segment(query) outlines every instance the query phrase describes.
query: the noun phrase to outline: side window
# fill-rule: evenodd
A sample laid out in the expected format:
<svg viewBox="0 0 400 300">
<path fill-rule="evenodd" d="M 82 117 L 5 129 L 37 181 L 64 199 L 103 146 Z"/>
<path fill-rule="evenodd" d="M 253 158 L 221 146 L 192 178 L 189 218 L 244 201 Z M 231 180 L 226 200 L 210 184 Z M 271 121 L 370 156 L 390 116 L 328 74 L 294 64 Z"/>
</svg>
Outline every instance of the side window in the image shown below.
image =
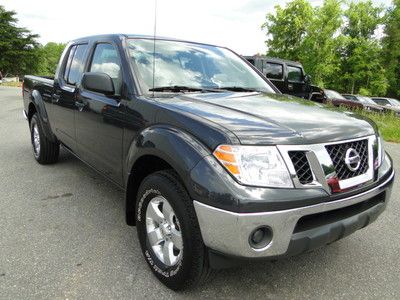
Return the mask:
<svg viewBox="0 0 400 300">
<path fill-rule="evenodd" d="M 354 96 L 350 95 L 346 95 L 345 98 L 349 100 L 358 101 L 358 99 Z"/>
<path fill-rule="evenodd" d="M 374 102 L 375 102 L 380 105 L 391 105 L 389 101 L 385 99 L 375 98 L 373 98 Z"/>
<path fill-rule="evenodd" d="M 279 64 L 266 62 L 264 60 L 263 69 L 263 74 L 265 74 L 267 78 L 276 79 L 282 79 L 283 77 L 283 65 Z"/>
<path fill-rule="evenodd" d="M 303 80 L 303 78 L 302 69 L 298 67 L 288 66 L 288 81 L 297 82 L 302 82 Z"/>
<path fill-rule="evenodd" d="M 90 72 L 100 72 L 104 73 L 108 75 L 112 78 L 114 85 L 116 95 L 120 94 L 122 82 L 122 78 L 119 55 L 117 49 L 113 45 L 106 43 L 97 44 L 94 52 L 90 68 Z"/>
<path fill-rule="evenodd" d="M 82 45 L 77 45 L 74 54 L 73 58 L 71 62 L 68 77 L 68 81 L 67 79 L 68 84 L 75 85 L 81 78 L 84 68 L 85 60 L 85 55 L 87 48 L 87 44 L 80 44 Z"/>
</svg>

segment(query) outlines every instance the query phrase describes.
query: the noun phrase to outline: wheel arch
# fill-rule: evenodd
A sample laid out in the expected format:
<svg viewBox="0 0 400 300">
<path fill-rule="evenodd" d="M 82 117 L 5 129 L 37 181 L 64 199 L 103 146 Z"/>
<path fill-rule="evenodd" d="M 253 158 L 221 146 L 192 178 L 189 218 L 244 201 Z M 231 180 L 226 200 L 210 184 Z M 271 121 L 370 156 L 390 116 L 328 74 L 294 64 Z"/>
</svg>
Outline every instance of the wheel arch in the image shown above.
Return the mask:
<svg viewBox="0 0 400 300">
<path fill-rule="evenodd" d="M 126 176 L 126 220 L 128 225 L 135 225 L 135 209 L 137 192 L 142 181 L 145 177 L 155 172 L 168 169 L 174 170 L 178 175 L 183 184 L 189 193 L 191 189 L 190 178 L 189 173 L 201 159 L 210 154 L 209 150 L 193 136 L 179 129 L 167 126 L 154 126 L 143 130 L 131 144 L 128 154 L 126 163 L 127 169 Z"/>
</svg>

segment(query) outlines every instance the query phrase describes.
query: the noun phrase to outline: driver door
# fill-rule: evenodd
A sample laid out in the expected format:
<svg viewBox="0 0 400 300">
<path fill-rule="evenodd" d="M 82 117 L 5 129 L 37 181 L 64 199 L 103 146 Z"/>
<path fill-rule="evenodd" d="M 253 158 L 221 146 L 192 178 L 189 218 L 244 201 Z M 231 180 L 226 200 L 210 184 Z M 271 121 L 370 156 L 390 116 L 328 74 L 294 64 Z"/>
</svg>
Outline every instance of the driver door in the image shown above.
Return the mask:
<svg viewBox="0 0 400 300">
<path fill-rule="evenodd" d="M 124 107 L 121 103 L 122 69 L 118 49 L 114 44 L 106 42 L 96 43 L 87 72 L 100 72 L 108 74 L 113 80 L 115 95 L 106 95 L 80 88 L 78 92 L 77 101 L 79 108 L 76 113 L 76 134 L 78 153 L 86 162 L 118 184 L 122 185 L 122 153 L 124 114 Z"/>
</svg>

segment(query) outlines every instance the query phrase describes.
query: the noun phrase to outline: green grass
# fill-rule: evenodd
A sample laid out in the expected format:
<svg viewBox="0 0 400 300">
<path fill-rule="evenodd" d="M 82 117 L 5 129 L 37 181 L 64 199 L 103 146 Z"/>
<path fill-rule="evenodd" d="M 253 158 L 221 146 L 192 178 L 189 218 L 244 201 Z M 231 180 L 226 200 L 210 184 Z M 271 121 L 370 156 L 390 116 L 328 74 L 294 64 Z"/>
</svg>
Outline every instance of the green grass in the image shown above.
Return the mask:
<svg viewBox="0 0 400 300">
<path fill-rule="evenodd" d="M 362 110 L 358 110 L 357 113 L 373 120 L 377 125 L 382 136 L 385 141 L 391 142 L 400 143 L 400 117 L 393 113 L 384 113 L 386 114 L 370 112 Z"/>
<path fill-rule="evenodd" d="M 394 113 L 380 113 L 368 111 L 361 109 L 352 110 L 357 114 L 366 117 L 370 119 L 376 123 L 379 129 L 379 131 L 385 141 L 390 142 L 400 143 L 400 116 L 398 116 Z M 331 109 L 339 111 L 349 111 L 349 109 L 344 107 L 335 107 L 331 105 L 326 105 Z"/>
<path fill-rule="evenodd" d="M 4 86 L 15 87 L 20 87 L 22 86 L 22 82 L 2 82 L 4 83 L 0 83 L 0 86 Z"/>
</svg>

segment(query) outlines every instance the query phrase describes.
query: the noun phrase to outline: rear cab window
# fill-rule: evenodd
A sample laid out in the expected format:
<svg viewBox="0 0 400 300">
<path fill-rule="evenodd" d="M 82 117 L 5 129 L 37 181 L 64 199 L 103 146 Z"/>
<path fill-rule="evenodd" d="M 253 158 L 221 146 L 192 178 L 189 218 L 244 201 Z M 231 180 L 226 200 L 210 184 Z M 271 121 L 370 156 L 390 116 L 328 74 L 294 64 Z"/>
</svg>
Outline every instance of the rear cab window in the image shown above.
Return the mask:
<svg viewBox="0 0 400 300">
<path fill-rule="evenodd" d="M 76 85 L 80 80 L 84 70 L 85 62 L 85 57 L 88 46 L 87 44 L 80 44 L 71 46 L 68 56 L 67 62 L 64 71 L 63 77 L 65 82 L 70 85 Z"/>
</svg>

